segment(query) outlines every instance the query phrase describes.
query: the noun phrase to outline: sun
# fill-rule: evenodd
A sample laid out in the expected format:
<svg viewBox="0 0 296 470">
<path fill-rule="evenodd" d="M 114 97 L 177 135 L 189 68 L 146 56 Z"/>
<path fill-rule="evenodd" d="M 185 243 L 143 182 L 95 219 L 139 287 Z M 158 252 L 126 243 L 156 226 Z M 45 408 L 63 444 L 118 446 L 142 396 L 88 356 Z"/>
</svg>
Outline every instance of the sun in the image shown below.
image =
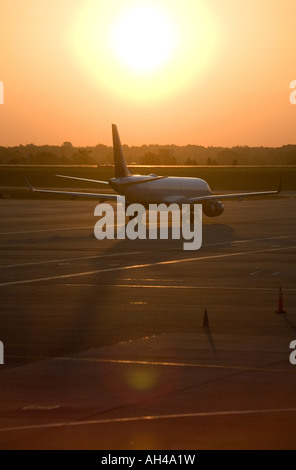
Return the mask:
<svg viewBox="0 0 296 470">
<path fill-rule="evenodd" d="M 160 68 L 165 67 L 166 63 L 172 58 L 178 42 L 178 30 L 168 12 L 164 11 L 161 7 L 149 4 L 136 4 L 120 15 L 114 23 L 111 29 L 110 36 L 110 44 L 115 56 L 127 67 L 139 74 L 148 73 Z"/>
<path fill-rule="evenodd" d="M 138 103 L 152 103 L 169 97 L 187 87 L 204 73 L 213 56 L 216 38 L 214 24 L 204 0 L 145 0 L 86 0 L 78 9 L 70 31 L 69 44 L 73 59 L 81 71 L 101 90 L 110 96 Z"/>
</svg>

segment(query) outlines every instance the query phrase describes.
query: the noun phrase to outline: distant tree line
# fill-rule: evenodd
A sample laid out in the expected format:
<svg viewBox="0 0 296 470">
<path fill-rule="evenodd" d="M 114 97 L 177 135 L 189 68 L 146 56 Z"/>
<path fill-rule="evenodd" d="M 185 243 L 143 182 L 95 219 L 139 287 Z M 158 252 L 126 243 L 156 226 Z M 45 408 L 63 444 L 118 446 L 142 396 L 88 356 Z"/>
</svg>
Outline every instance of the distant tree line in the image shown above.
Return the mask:
<svg viewBox="0 0 296 470">
<path fill-rule="evenodd" d="M 144 145 L 139 147 L 123 145 L 128 164 L 157 165 L 258 165 L 296 165 L 296 145 L 287 145 L 275 148 L 267 147 L 258 147 L 238 146 L 230 148 L 216 147 L 206 147 L 194 145 L 181 146 L 169 145 Z M 113 163 L 113 151 L 111 147 L 100 144 L 93 147 L 75 147 L 69 142 L 65 142 L 60 146 L 53 146 L 47 145 L 39 146 L 32 144 L 13 147 L 0 147 L 0 164 L 61 165 L 104 165 Z"/>
</svg>

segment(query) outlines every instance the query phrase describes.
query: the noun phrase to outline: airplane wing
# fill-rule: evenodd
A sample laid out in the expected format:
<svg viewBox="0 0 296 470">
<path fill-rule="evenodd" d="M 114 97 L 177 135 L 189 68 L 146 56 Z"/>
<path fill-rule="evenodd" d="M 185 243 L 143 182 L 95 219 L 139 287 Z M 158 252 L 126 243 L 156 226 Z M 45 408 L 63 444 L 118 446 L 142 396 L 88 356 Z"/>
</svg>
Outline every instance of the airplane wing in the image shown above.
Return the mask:
<svg viewBox="0 0 296 470">
<path fill-rule="evenodd" d="M 118 195 L 114 194 L 102 194 L 98 193 L 80 192 L 53 190 L 41 189 L 37 189 L 31 186 L 31 185 L 27 179 L 26 177 L 26 181 L 30 190 L 34 192 L 45 193 L 59 194 L 63 195 L 74 196 L 93 197 L 98 199 L 102 201 L 103 200 L 117 200 Z"/>
<path fill-rule="evenodd" d="M 208 200 L 232 199 L 242 199 L 246 197 L 258 196 L 271 195 L 279 194 L 279 191 L 267 191 L 263 192 L 252 192 L 244 193 L 222 194 L 213 194 L 205 196 L 195 197 L 187 199 L 188 204 L 189 203 L 200 202 Z"/>
<path fill-rule="evenodd" d="M 273 191 L 265 191 L 241 193 L 223 194 L 213 194 L 209 195 L 190 198 L 185 202 L 191 203 L 200 202 L 208 200 L 234 199 L 238 199 L 240 200 L 246 197 L 258 196 L 271 195 L 275 195 L 280 193 L 282 189 L 281 188 L 281 181 L 280 181 L 278 189 Z"/>
<path fill-rule="evenodd" d="M 55 176 L 69 179 L 84 181 L 97 183 L 102 184 L 110 184 L 106 181 L 103 181 L 99 180 L 89 179 L 77 177 L 62 175 L 57 175 Z"/>
</svg>

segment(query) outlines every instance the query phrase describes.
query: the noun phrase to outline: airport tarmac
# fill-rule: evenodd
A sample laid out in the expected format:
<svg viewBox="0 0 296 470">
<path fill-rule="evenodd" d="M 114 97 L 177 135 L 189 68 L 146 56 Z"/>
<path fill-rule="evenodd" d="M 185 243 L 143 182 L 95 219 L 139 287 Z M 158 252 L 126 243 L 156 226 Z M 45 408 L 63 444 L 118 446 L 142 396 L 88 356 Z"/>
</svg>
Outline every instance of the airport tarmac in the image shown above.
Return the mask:
<svg viewBox="0 0 296 470">
<path fill-rule="evenodd" d="M 4 365 L 0 365 L 0 449 L 174 449 L 295 449 L 296 389 L 296 365 L 289 364 L 290 342 L 296 339 L 296 197 L 292 194 L 277 198 L 225 202 L 225 214 L 215 219 L 203 218 L 203 245 L 199 251 L 183 251 L 183 240 L 96 240 L 93 235 L 95 201 L 2 200 L 0 207 L 1 222 L 0 235 L 1 254 L 0 267 L 0 339 L 4 345 Z M 280 286 L 282 286 L 285 314 L 276 314 Z M 201 328 L 206 308 L 211 328 Z"/>
</svg>

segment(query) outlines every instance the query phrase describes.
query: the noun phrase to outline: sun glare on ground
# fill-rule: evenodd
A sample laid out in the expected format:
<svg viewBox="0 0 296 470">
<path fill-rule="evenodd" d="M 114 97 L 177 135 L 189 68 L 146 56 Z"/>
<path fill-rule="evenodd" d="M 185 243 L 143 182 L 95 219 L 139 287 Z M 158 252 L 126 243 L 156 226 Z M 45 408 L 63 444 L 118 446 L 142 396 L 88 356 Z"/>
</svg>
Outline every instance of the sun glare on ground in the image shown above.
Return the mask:
<svg viewBox="0 0 296 470">
<path fill-rule="evenodd" d="M 203 73 L 212 58 L 215 40 L 215 33 L 213 24 L 209 14 L 201 2 L 190 0 L 179 1 L 175 0 L 144 1 L 126 0 L 127 1 L 111 0 L 107 2 L 88 0 L 80 10 L 70 34 L 70 44 L 74 60 L 99 86 L 122 98 L 134 101 L 150 101 L 162 99 L 176 92 Z"/>
</svg>

